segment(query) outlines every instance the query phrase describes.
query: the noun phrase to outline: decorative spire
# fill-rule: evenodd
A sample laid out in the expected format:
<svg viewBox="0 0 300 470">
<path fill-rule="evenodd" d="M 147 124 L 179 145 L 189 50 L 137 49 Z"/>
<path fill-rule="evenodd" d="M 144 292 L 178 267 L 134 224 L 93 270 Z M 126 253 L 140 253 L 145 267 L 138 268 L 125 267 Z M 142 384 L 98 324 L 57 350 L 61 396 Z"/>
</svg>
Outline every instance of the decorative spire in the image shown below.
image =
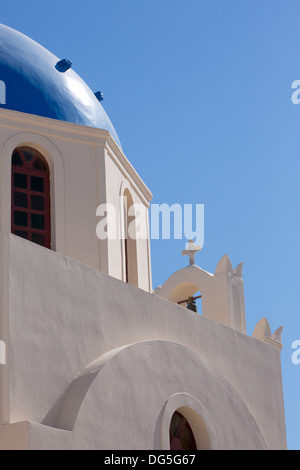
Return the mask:
<svg viewBox="0 0 300 470">
<path fill-rule="evenodd" d="M 195 264 L 195 256 L 197 252 L 201 251 L 202 247 L 198 246 L 195 245 L 193 240 L 189 240 L 189 241 L 185 250 L 183 250 L 181 254 L 184 256 L 189 256 L 189 265 L 191 265 Z"/>
</svg>

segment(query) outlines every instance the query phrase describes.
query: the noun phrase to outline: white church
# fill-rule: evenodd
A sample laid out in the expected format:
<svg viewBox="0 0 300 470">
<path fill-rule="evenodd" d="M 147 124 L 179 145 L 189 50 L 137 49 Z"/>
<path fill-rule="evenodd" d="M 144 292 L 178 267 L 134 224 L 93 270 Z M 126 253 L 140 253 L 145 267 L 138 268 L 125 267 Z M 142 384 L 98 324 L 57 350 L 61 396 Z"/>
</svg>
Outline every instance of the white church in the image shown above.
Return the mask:
<svg viewBox="0 0 300 470">
<path fill-rule="evenodd" d="M 190 242 L 186 267 L 172 274 L 161 287 L 152 288 L 151 273 L 149 211 L 152 194 L 124 154 L 117 134 L 101 104 L 102 93 L 94 93 L 74 71 L 69 60 L 58 58 L 28 37 L 4 25 L 0 25 L 0 297 L 0 339 L 5 348 L 5 358 L 0 365 L 0 450 L 235 450 L 254 449 L 259 450 L 286 449 L 285 419 L 281 367 L 281 327 L 272 333 L 266 317 L 259 322 L 252 335 L 247 335 L 246 326 L 242 264 L 234 268 L 226 254 L 209 273 L 195 264 L 196 247 Z M 104 203 L 113 205 L 122 230 L 125 234 L 130 222 L 134 228 L 134 206 L 143 207 L 138 219 L 147 236 L 142 239 L 127 237 L 100 239 L 96 234 L 96 208 Z M 193 302 L 199 290 L 202 297 L 202 315 L 193 310 Z M 127 208 L 122 204 L 123 196 L 128 201 Z"/>
</svg>

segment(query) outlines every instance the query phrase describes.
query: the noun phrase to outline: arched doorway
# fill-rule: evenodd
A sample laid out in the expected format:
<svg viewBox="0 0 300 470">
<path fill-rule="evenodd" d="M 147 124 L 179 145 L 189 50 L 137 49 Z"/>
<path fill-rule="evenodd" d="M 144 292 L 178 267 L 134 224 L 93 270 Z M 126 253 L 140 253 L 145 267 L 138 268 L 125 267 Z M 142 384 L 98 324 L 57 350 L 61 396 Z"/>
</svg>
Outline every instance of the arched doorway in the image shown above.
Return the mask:
<svg viewBox="0 0 300 470">
<path fill-rule="evenodd" d="M 170 450 L 197 450 L 195 438 L 191 427 L 186 417 L 177 411 L 173 415 L 171 420 L 170 427 Z"/>
<path fill-rule="evenodd" d="M 48 163 L 42 154 L 33 148 L 29 147 L 19 147 L 14 150 L 12 157 L 11 201 L 11 232 L 16 235 L 48 248 L 51 248 L 50 207 L 50 173 Z"/>
</svg>

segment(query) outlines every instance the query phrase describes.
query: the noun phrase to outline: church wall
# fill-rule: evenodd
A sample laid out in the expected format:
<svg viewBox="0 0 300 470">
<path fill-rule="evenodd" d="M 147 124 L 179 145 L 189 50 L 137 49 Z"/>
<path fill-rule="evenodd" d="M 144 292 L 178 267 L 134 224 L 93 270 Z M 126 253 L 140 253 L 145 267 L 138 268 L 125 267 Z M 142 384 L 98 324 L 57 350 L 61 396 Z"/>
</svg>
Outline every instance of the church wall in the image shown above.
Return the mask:
<svg viewBox="0 0 300 470">
<path fill-rule="evenodd" d="M 152 196 L 108 132 L 0 109 L 1 204 L 0 208 L 1 304 L 0 321 L 2 340 L 6 345 L 7 363 L 0 368 L 0 417 L 4 427 L 0 429 L 0 436 L 6 447 L 27 446 L 32 448 L 168 448 L 168 424 L 175 405 L 184 411 L 189 403 L 207 427 L 212 448 L 286 448 L 280 357 L 280 350 L 259 340 L 151 294 L 151 272 L 149 239 L 136 240 L 138 289 L 119 280 L 124 280 L 124 247 L 120 240 L 99 240 L 96 236 L 96 207 L 105 201 L 116 206 L 118 218 L 121 212 L 120 196 L 127 192 L 135 204 L 142 204 L 142 221 L 149 235 L 148 207 Z M 42 152 L 50 165 L 51 195 L 52 251 L 10 234 L 11 154 L 18 145 L 30 145 Z M 82 372 L 85 396 L 78 392 L 76 379 Z M 224 304 L 224 312 L 218 311 L 219 318 L 226 318 L 228 305 Z M 125 409 L 127 414 L 121 421 L 125 426 L 119 430 L 120 415 Z M 11 432 L 10 423 L 16 423 L 16 433 Z M 80 407 L 74 408 L 72 399 Z M 128 421 L 132 431 L 128 435 Z"/>
<path fill-rule="evenodd" d="M 100 218 L 95 215 L 99 204 L 108 203 L 113 204 L 116 209 L 116 218 L 120 219 L 120 203 L 119 199 L 121 185 L 126 181 L 131 189 L 134 202 L 144 205 L 143 224 L 147 224 L 148 208 L 152 196 L 120 149 L 106 131 L 5 110 L 0 110 L 1 203 L 0 222 L 2 232 L 10 232 L 11 219 L 10 212 L 11 184 L 11 155 L 16 146 L 29 145 L 37 149 L 47 158 L 50 168 L 51 204 L 51 236 L 53 249 L 92 267 L 96 268 L 119 279 L 124 279 L 124 259 L 120 240 L 98 240 L 96 233 L 96 228 Z M 151 291 L 151 273 L 148 240 L 139 240 L 137 244 L 137 251 L 139 278 L 139 287 Z"/>
<path fill-rule="evenodd" d="M 225 429 L 228 419 L 227 410 L 236 404 L 240 418 L 236 433 L 226 441 L 212 431 L 212 442 L 217 446 L 243 445 L 238 435 L 250 436 L 249 447 L 264 443 L 268 449 L 286 447 L 280 360 L 280 351 L 276 348 L 160 298 L 129 285 L 57 253 L 42 248 L 13 235 L 1 235 L 1 247 L 6 242 L 9 256 L 2 269 L 9 269 L 9 284 L 7 292 L 3 293 L 9 309 L 2 312 L 9 320 L 7 356 L 10 375 L 9 389 L 11 422 L 27 421 L 46 424 L 45 435 L 51 434 L 53 438 L 43 443 L 60 445 L 58 436 L 66 435 L 70 446 L 88 445 L 82 436 L 88 431 L 92 445 L 95 446 L 95 420 L 92 427 L 85 428 L 93 413 L 94 398 L 101 390 L 111 396 L 110 402 L 97 402 L 107 419 L 111 409 L 111 419 L 116 423 L 117 413 L 112 407 L 122 401 L 122 409 L 131 409 L 141 435 L 137 442 L 138 447 L 149 443 L 146 436 L 151 430 L 153 441 L 151 445 L 157 445 L 157 433 L 165 404 L 173 394 L 186 392 L 201 402 L 208 416 L 207 427 Z M 77 376 L 93 361 L 120 347 L 125 347 L 124 352 L 99 371 L 99 377 L 84 399 L 72 433 L 77 444 L 66 430 L 52 431 L 59 422 L 59 412 L 65 392 Z M 204 394 L 207 381 L 204 374 L 213 369 L 209 380 L 216 376 L 227 386 L 220 386 L 217 405 L 209 406 L 209 386 Z M 100 444 L 121 448 L 123 432 L 118 442 L 117 424 L 113 424 L 108 436 L 99 423 Z M 200 376 L 195 372 L 185 379 L 185 364 L 193 363 L 198 356 Z M 148 403 L 142 398 L 152 391 L 149 398 L 153 399 L 154 412 L 159 414 L 155 420 L 147 414 Z M 152 373 L 143 379 L 140 375 L 144 365 Z M 140 412 L 144 406 L 145 427 L 140 425 Z M 260 441 L 255 441 L 253 429 L 259 429 Z M 32 430 L 32 446 L 38 445 Z M 32 427 L 41 433 L 41 426 Z M 131 404 L 135 402 L 136 393 L 137 408 Z M 177 366 L 172 370 L 172 360 Z M 171 371 L 166 381 L 167 369 Z M 153 341 L 163 342 L 154 345 Z"/>
</svg>

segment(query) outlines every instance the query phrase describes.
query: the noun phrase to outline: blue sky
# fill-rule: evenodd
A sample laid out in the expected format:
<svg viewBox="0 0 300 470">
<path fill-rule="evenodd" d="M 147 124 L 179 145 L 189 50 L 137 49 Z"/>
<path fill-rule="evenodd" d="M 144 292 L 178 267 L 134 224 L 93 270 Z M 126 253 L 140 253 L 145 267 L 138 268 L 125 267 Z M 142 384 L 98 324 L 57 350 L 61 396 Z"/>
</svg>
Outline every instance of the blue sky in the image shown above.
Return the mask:
<svg viewBox="0 0 300 470">
<path fill-rule="evenodd" d="M 153 193 L 153 203 L 205 204 L 205 245 L 195 261 L 204 269 L 213 272 L 220 258 L 228 253 L 234 267 L 243 260 L 248 334 L 252 334 L 255 325 L 264 315 L 268 318 L 273 332 L 280 325 L 284 325 L 283 336 L 282 365 L 288 445 L 289 449 L 300 449 L 300 412 L 299 405 L 300 385 L 300 367 L 292 364 L 292 342 L 300 338 L 299 238 L 300 218 L 299 204 L 300 200 L 300 106 L 292 103 L 292 81 L 300 79 L 300 61 L 298 52 L 300 3 L 296 0 L 253 0 L 249 3 L 236 0 L 117 0 L 56 1 L 49 2 L 11 0 L 2 4 L 0 22 L 27 34 L 59 57 L 71 59 L 74 69 L 94 91 L 101 90 L 104 94 L 103 105 L 117 131 L 126 155 Z M 188 259 L 180 256 L 185 242 L 178 240 L 152 240 L 152 260 L 153 286 L 161 285 L 172 272 L 186 265 Z"/>
</svg>

